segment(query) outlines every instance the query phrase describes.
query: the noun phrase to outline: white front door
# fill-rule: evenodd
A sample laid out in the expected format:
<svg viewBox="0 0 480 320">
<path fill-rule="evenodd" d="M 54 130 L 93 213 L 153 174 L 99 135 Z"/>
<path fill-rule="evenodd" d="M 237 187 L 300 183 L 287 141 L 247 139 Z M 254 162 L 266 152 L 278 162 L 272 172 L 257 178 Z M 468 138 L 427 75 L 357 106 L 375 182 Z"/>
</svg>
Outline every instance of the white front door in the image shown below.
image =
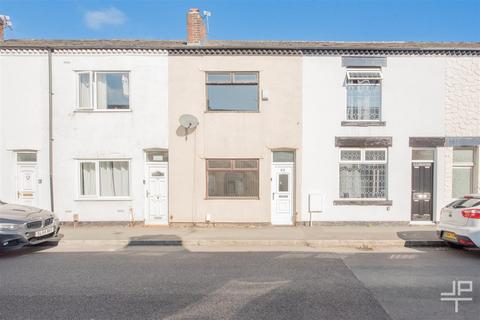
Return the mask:
<svg viewBox="0 0 480 320">
<path fill-rule="evenodd" d="M 168 225 L 168 172 L 166 164 L 147 164 L 146 195 L 146 210 L 145 223 L 151 225 L 155 224 L 160 225 Z"/>
<path fill-rule="evenodd" d="M 37 166 L 34 164 L 30 165 L 18 164 L 17 167 L 17 183 L 16 181 L 17 189 L 17 203 L 25 205 L 36 206 L 38 205 L 37 170 Z"/>
<path fill-rule="evenodd" d="M 293 188 L 294 190 L 293 181 L 294 183 L 293 174 L 293 164 L 279 163 L 273 163 L 272 168 L 272 206 L 271 204 L 272 212 L 272 224 L 277 225 L 293 225 Z"/>
</svg>

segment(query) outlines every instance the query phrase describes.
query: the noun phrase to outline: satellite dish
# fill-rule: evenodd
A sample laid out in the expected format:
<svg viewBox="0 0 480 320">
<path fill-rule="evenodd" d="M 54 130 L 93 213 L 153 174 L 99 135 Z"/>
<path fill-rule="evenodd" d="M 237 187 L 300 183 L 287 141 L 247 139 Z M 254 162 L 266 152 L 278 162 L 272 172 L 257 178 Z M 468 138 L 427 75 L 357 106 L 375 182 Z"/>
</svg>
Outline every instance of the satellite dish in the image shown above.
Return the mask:
<svg viewBox="0 0 480 320">
<path fill-rule="evenodd" d="M 185 115 L 181 115 L 179 119 L 180 125 L 186 129 L 195 128 L 199 123 L 198 119 L 194 116 L 189 114 L 183 114 Z"/>
<path fill-rule="evenodd" d="M 180 125 L 185 129 L 185 140 L 187 140 L 188 130 L 191 129 L 195 128 L 199 123 L 198 119 L 194 116 L 189 114 L 184 114 L 180 116 L 179 121 Z"/>
</svg>

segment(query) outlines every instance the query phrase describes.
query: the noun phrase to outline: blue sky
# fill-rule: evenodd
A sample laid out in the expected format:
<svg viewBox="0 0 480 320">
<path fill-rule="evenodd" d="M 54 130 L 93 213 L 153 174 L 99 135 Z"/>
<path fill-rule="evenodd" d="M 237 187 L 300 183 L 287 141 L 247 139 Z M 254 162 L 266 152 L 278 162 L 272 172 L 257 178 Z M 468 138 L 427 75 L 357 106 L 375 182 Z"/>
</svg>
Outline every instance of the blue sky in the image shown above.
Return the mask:
<svg viewBox="0 0 480 320">
<path fill-rule="evenodd" d="M 423 41 L 480 41 L 480 0 L 295 0 L 32 0 L 0 0 L 0 14 L 10 15 L 15 29 L 6 32 L 6 38 L 67 39 L 185 39 L 185 15 L 189 7 L 195 7 L 212 12 L 209 39 L 268 40 L 392 41 L 400 40 Z"/>
</svg>

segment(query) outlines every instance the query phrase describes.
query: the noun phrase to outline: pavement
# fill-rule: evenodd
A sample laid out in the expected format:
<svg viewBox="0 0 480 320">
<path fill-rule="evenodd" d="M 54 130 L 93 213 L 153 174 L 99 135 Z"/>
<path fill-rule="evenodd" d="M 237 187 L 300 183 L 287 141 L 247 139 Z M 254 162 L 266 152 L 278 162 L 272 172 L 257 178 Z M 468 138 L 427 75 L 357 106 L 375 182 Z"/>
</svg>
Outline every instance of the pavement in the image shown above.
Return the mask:
<svg viewBox="0 0 480 320">
<path fill-rule="evenodd" d="M 93 247 L 99 245 L 110 245 L 116 247 L 123 247 L 141 245 L 182 246 L 186 248 L 213 247 L 275 247 L 320 248 L 360 248 L 397 247 L 439 247 L 445 244 L 437 237 L 434 226 L 426 226 L 410 225 L 402 226 L 380 225 L 363 226 L 353 225 L 345 225 L 343 226 L 284 227 L 190 227 L 110 226 L 62 226 L 61 233 L 65 236 L 60 243 L 61 247 L 76 246 Z"/>
<path fill-rule="evenodd" d="M 416 248 L 407 253 L 387 253 L 269 252 L 191 252 L 178 246 L 132 246 L 113 252 L 82 252 L 54 253 L 33 248 L 8 254 L 0 258 L 0 319 L 200 319 L 265 319 L 404 320 L 420 319 L 424 320 L 479 319 L 480 309 L 480 271 L 478 267 L 480 252 L 442 248 Z M 441 301 L 442 293 L 452 292 L 452 280 L 472 281 L 472 290 L 463 292 L 456 313 L 454 301 Z"/>
</svg>

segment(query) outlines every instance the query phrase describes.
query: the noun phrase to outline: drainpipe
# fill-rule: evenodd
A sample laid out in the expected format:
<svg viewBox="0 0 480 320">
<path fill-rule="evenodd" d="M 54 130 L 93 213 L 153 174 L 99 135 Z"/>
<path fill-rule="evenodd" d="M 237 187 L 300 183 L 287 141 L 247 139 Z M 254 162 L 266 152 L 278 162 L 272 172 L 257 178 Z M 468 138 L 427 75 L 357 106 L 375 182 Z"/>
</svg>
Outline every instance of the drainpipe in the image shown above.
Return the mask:
<svg viewBox="0 0 480 320">
<path fill-rule="evenodd" d="M 48 105 L 49 109 L 48 116 L 49 116 L 48 123 L 48 131 L 49 129 L 48 137 L 49 143 L 48 147 L 49 157 L 49 177 L 50 193 L 51 211 L 54 212 L 54 205 L 53 182 L 53 130 L 52 126 L 53 126 L 52 120 L 53 116 L 53 103 L 52 99 L 53 95 L 52 82 L 52 56 L 53 48 L 47 48 L 48 52 L 48 88 L 49 86 L 48 93 Z"/>
</svg>

